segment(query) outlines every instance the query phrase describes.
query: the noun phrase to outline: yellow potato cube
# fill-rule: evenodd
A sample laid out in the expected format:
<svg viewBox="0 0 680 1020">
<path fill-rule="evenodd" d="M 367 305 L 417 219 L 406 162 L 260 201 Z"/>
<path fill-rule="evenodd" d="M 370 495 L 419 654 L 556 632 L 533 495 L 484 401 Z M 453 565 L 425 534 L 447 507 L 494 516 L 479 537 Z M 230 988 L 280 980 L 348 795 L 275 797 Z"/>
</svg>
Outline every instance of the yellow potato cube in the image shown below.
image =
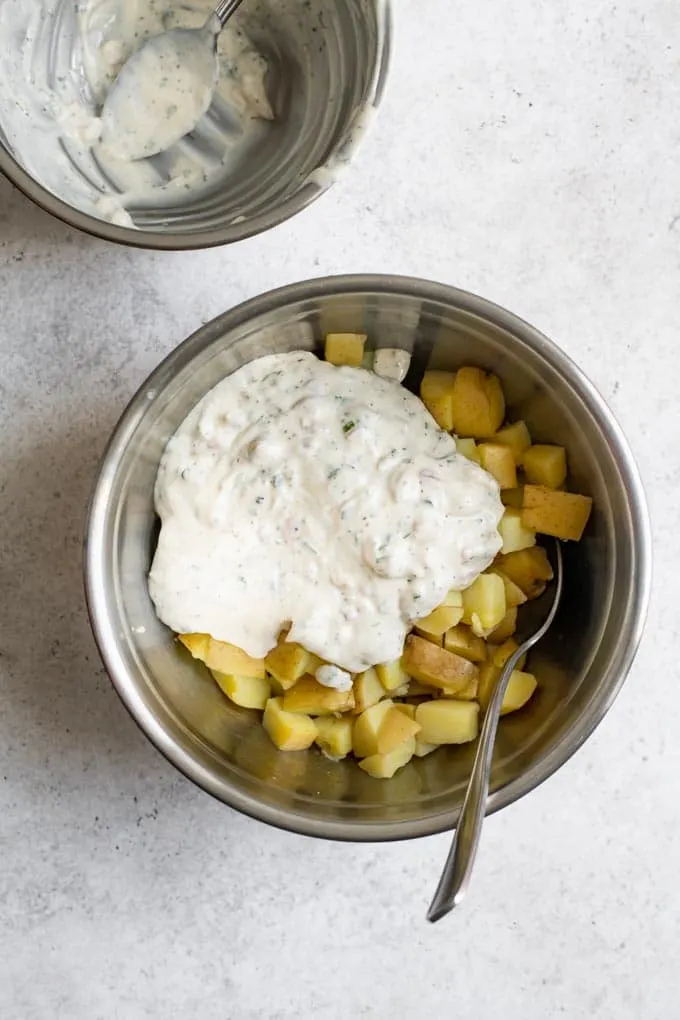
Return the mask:
<svg viewBox="0 0 680 1020">
<path fill-rule="evenodd" d="M 456 625 L 463 618 L 463 608 L 456 606 L 441 605 L 426 617 L 414 623 L 413 628 L 420 635 L 434 641 L 434 643 L 440 644 L 443 634 L 450 628 Z"/>
<path fill-rule="evenodd" d="M 289 689 L 306 673 L 313 673 L 319 661 L 318 658 L 297 643 L 284 641 L 269 652 L 264 661 L 264 665 L 268 671 L 282 687 L 284 691 Z"/>
<path fill-rule="evenodd" d="M 357 713 L 361 713 L 384 698 L 386 693 L 385 689 L 380 681 L 374 668 L 370 668 L 356 677 L 353 684 L 355 703 L 355 709 Z"/>
<path fill-rule="evenodd" d="M 206 664 L 208 668 L 225 674 L 265 678 L 265 669 L 264 660 L 252 658 L 239 648 L 226 642 L 216 641 L 208 635 L 198 634 L 179 635 L 180 642 L 185 645 L 194 658 L 198 658 Z"/>
<path fill-rule="evenodd" d="M 414 720 L 415 716 L 415 705 L 401 702 L 395 704 L 395 709 L 401 712 L 406 715 L 409 719 Z"/>
<path fill-rule="evenodd" d="M 592 498 L 581 495 L 548 489 L 543 486 L 527 485 L 524 488 L 524 502 L 522 512 L 522 521 L 525 526 L 539 532 L 564 540 L 580 541 L 592 509 Z"/>
<path fill-rule="evenodd" d="M 388 698 L 370 707 L 355 719 L 353 731 L 353 749 L 356 757 L 367 757 L 379 753 L 379 747 L 378 743 L 381 726 L 389 712 L 394 708 L 394 702 Z"/>
<path fill-rule="evenodd" d="M 214 679 L 222 691 L 231 701 L 241 707 L 263 711 L 271 695 L 271 690 L 267 680 L 260 678 L 228 674 L 224 674 L 215 670 L 211 670 Z"/>
<path fill-rule="evenodd" d="M 421 758 L 426 756 L 438 749 L 440 745 L 432 743 L 428 743 L 422 740 L 420 734 L 418 734 L 415 739 L 415 745 L 414 756 Z"/>
<path fill-rule="evenodd" d="M 539 546 L 522 550 L 501 557 L 497 568 L 524 592 L 528 599 L 536 598 L 545 590 L 546 582 L 553 579 L 553 570 L 545 550 Z"/>
<path fill-rule="evenodd" d="M 420 726 L 414 718 L 410 718 L 408 714 L 401 709 L 411 706 L 395 706 L 385 716 L 379 728 L 377 739 L 377 754 L 387 754 L 420 732 Z"/>
<path fill-rule="evenodd" d="M 517 486 L 517 473 L 515 460 L 512 451 L 509 447 L 493 442 L 485 442 L 478 446 L 481 467 L 494 477 L 498 483 L 501 490 L 514 490 Z"/>
<path fill-rule="evenodd" d="M 326 756 L 333 760 L 340 760 L 348 755 L 352 751 L 353 733 L 353 720 L 348 717 L 343 718 L 319 718 L 315 720 L 317 731 L 315 742 Z"/>
<path fill-rule="evenodd" d="M 472 626 L 475 633 L 481 632 L 482 636 L 500 623 L 506 612 L 505 587 L 503 581 L 496 573 L 486 573 L 480 575 L 469 588 L 463 592 L 464 612 L 463 621 Z"/>
<path fill-rule="evenodd" d="M 375 668 L 377 675 L 385 691 L 389 692 L 393 692 L 407 684 L 408 684 L 410 677 L 403 666 L 401 660 L 394 660 L 391 662 L 377 665 Z"/>
<path fill-rule="evenodd" d="M 550 489 L 557 489 L 566 481 L 567 471 L 566 451 L 563 447 L 552 445 L 533 445 L 524 452 L 522 463 L 526 478 L 529 483 L 545 486 Z"/>
<path fill-rule="evenodd" d="M 424 639 L 414 635 L 408 635 L 401 662 L 403 667 L 410 676 L 424 684 L 440 689 L 452 694 L 465 689 L 471 681 L 476 679 L 478 671 L 475 665 L 463 657 L 431 643 Z"/>
<path fill-rule="evenodd" d="M 307 716 L 287 712 L 283 709 L 281 698 L 270 698 L 266 705 L 263 716 L 262 724 L 274 745 L 281 750 L 304 750 L 311 746 L 317 736 L 317 728 L 315 722 Z"/>
<path fill-rule="evenodd" d="M 287 712 L 317 716 L 325 716 L 353 710 L 355 706 L 355 700 L 353 690 L 344 692 L 322 685 L 312 676 L 304 675 L 289 689 L 284 694 L 282 702 L 283 709 Z"/>
<path fill-rule="evenodd" d="M 521 510 L 523 503 L 523 486 L 519 486 L 515 488 L 502 490 L 500 491 L 501 501 L 506 507 L 510 507 L 516 509 Z"/>
<path fill-rule="evenodd" d="M 492 438 L 503 421 L 505 411 L 505 401 L 499 378 L 476 367 L 463 367 L 456 372 L 451 400 L 452 406 L 452 428 L 456 434 L 476 438 Z"/>
<path fill-rule="evenodd" d="M 452 397 L 455 378 L 453 373 L 434 370 L 425 371 L 420 387 L 420 397 L 432 416 L 440 427 L 446 431 L 451 431 L 453 427 L 452 420 Z"/>
<path fill-rule="evenodd" d="M 473 438 L 464 438 L 458 437 L 455 439 L 457 452 L 468 459 L 478 464 L 480 463 L 480 454 L 476 442 Z"/>
<path fill-rule="evenodd" d="M 478 696 L 478 678 L 474 677 L 468 682 L 464 688 L 459 689 L 452 693 L 446 689 L 442 689 L 441 694 L 442 698 L 452 698 L 463 701 L 470 701 L 477 700 Z"/>
<path fill-rule="evenodd" d="M 345 365 L 355 367 L 361 366 L 364 356 L 364 352 L 367 336 L 360 333 L 328 333 L 325 338 L 325 360 L 337 366 Z"/>
<path fill-rule="evenodd" d="M 501 672 L 501 668 L 497 667 L 490 659 L 480 667 L 479 675 L 478 696 L 478 700 L 483 710 L 486 711 L 494 691 Z"/>
<path fill-rule="evenodd" d="M 497 528 L 502 539 L 501 553 L 506 554 L 536 545 L 536 533 L 525 526 L 522 521 L 521 511 L 513 508 L 507 508 Z"/>
<path fill-rule="evenodd" d="M 416 708 L 416 720 L 421 726 L 419 737 L 424 743 L 437 745 L 446 744 L 462 744 L 476 739 L 479 728 L 479 706 L 476 702 L 443 699 L 425 702 Z"/>
<path fill-rule="evenodd" d="M 530 699 L 537 688 L 537 681 L 535 675 L 515 669 L 511 675 L 503 700 L 501 716 L 521 709 Z"/>
<path fill-rule="evenodd" d="M 449 629 L 444 636 L 444 648 L 459 655 L 473 662 L 483 662 L 486 658 L 486 648 L 484 640 L 473 633 L 468 626 L 462 624 Z"/>
<path fill-rule="evenodd" d="M 463 603 L 462 591 L 451 589 L 448 593 L 443 602 L 442 605 L 446 606 L 457 607 L 462 609 Z"/>
<path fill-rule="evenodd" d="M 489 641 L 493 643 L 501 643 L 514 634 L 517 627 L 517 606 L 507 610 L 506 614 L 498 625 L 490 632 L 486 635 Z"/>
<path fill-rule="evenodd" d="M 488 648 L 490 661 L 499 669 L 502 669 L 507 661 L 517 650 L 519 645 L 514 637 L 509 637 L 501 644 L 497 645 L 489 644 Z M 516 665 L 516 670 L 522 670 L 526 661 L 526 653 L 523 653 Z"/>
<path fill-rule="evenodd" d="M 516 463 L 520 463 L 525 450 L 531 446 L 531 437 L 525 422 L 521 420 L 499 429 L 493 438 L 494 442 L 504 445 L 510 448 L 514 456 Z"/>
<path fill-rule="evenodd" d="M 416 743 L 415 738 L 412 737 L 387 754 L 374 754 L 359 762 L 359 767 L 373 778 L 378 779 L 391 779 L 397 771 L 409 762 L 415 753 Z"/>
<path fill-rule="evenodd" d="M 512 581 L 509 577 L 499 570 L 492 571 L 500 576 L 504 583 L 507 607 L 510 608 L 526 603 L 527 598 L 521 588 Z"/>
</svg>

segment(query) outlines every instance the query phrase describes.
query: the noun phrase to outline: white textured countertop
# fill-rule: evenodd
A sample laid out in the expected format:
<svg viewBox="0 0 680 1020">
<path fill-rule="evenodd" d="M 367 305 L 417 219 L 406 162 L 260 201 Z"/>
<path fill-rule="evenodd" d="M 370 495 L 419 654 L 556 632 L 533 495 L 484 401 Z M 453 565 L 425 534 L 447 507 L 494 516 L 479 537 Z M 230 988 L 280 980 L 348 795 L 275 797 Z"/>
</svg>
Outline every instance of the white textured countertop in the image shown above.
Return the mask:
<svg viewBox="0 0 680 1020">
<path fill-rule="evenodd" d="M 467 1020 L 674 1020 L 680 1016 L 680 680 L 678 662 L 680 443 L 680 191 L 676 143 L 680 100 L 680 29 L 674 0 L 552 0 L 498 4 L 413 0 L 399 11 L 397 45 L 387 102 L 351 176 L 319 204 L 272 233 L 230 249 L 174 256 L 127 251 L 82 236 L 53 221 L 0 180 L 0 970 L 0 1016 L 5 1020 L 265 1020 L 434 1017 Z M 656 546 L 655 595 L 643 648 L 616 706 L 583 750 L 537 792 L 489 821 L 466 909 L 432 928 L 422 916 L 447 846 L 446 836 L 387 846 L 345 846 L 307 840 L 268 829 L 219 805 L 180 777 L 138 732 L 109 685 L 91 639 L 81 592 L 80 552 L 84 510 L 98 456 L 128 397 L 163 355 L 201 323 L 246 297 L 294 279 L 345 271 L 394 271 L 434 278 L 481 293 L 525 317 L 561 344 L 609 398 L 640 461 L 650 497 Z"/>
</svg>

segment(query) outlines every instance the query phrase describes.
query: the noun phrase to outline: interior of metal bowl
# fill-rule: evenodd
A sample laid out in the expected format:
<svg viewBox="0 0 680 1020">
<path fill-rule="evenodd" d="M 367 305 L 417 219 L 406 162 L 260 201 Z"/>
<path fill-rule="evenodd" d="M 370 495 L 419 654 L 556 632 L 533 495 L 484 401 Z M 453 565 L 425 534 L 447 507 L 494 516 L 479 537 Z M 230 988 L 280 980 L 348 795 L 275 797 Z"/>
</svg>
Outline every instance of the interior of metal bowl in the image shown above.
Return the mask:
<svg viewBox="0 0 680 1020">
<path fill-rule="evenodd" d="M 41 165 L 24 157 L 22 143 L 24 132 L 42 130 L 37 118 L 28 116 L 4 125 L 0 115 L 0 169 L 34 201 L 70 224 L 110 240 L 149 248 L 184 249 L 222 244 L 245 238 L 280 223 L 315 200 L 345 171 L 372 120 L 383 93 L 390 52 L 390 0 L 252 0 L 239 14 L 252 42 L 269 63 L 267 90 L 274 116 L 228 166 L 210 188 L 197 192 L 170 187 L 155 204 L 139 201 L 127 207 L 136 227 L 118 226 L 99 216 L 109 206 L 98 199 L 118 196 L 93 156 L 78 163 L 78 199 L 62 182 L 70 178 L 68 145 L 53 159 L 43 159 Z M 42 34 L 51 33 L 47 50 L 55 67 L 41 76 L 49 81 L 71 73 L 74 49 L 78 44 L 74 5 L 61 0 L 44 12 Z"/>
<path fill-rule="evenodd" d="M 373 780 L 349 760 L 334 765 L 317 752 L 278 753 L 260 726 L 259 715 L 230 705 L 204 668 L 189 658 L 156 617 L 145 585 L 156 533 L 153 503 L 154 478 L 165 443 L 203 393 L 245 362 L 266 353 L 303 349 L 321 352 L 323 334 L 330 329 L 365 330 L 372 346 L 397 346 L 413 352 L 407 384 L 416 389 L 426 367 L 452 369 L 469 362 L 494 370 L 502 379 L 512 416 L 525 418 L 536 440 L 559 442 L 568 448 L 572 488 L 593 496 L 596 510 L 582 543 L 564 547 L 566 593 L 555 626 L 529 659 L 540 688 L 526 709 L 502 720 L 495 754 L 490 811 L 523 795 L 562 764 L 588 736 L 612 702 L 626 674 L 640 635 L 649 589 L 649 537 L 645 503 L 628 447 L 602 401 L 574 365 L 540 334 L 510 314 L 478 298 L 443 286 L 390 277 L 357 277 L 315 281 L 274 292 L 234 310 L 202 329 L 164 362 L 138 394 L 121 421 L 105 459 L 91 509 L 87 555 L 88 598 L 96 637 L 115 685 L 135 719 L 163 753 L 199 785 L 232 806 L 271 823 L 308 834 L 355 840 L 403 838 L 436 832 L 455 824 L 475 746 L 442 748 L 424 759 L 415 759 L 389 781 Z"/>
</svg>

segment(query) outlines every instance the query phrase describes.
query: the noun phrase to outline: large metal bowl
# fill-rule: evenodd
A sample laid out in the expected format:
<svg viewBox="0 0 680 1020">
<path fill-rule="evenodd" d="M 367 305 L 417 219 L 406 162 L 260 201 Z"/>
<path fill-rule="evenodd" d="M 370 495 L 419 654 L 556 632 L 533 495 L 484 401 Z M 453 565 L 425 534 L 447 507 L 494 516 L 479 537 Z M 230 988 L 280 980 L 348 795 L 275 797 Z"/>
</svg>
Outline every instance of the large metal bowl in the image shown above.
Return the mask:
<svg viewBox="0 0 680 1020">
<path fill-rule="evenodd" d="M 260 0 L 271 9 L 270 16 L 256 16 L 258 4 L 244 5 L 243 18 L 255 10 L 251 39 L 270 60 L 272 70 L 270 87 L 275 119 L 259 143 L 206 192 L 178 192 L 171 204 L 131 209 L 136 228 L 115 225 L 96 215 L 98 198 L 115 196 L 116 191 L 104 185 L 96 164 L 80 177 L 89 197 L 85 203 L 73 204 L 58 174 L 54 185 L 23 155 L 22 141 L 32 132 L 45 131 L 40 108 L 11 127 L 0 118 L 0 171 L 34 202 L 68 224 L 106 240 L 149 249 L 176 250 L 204 248 L 238 241 L 276 226 L 308 206 L 325 192 L 349 166 L 382 98 L 388 70 L 391 44 L 391 0 L 298 0 L 297 7 L 288 0 Z M 72 75 L 79 43 L 73 3 L 64 0 L 46 6 L 41 19 L 41 31 L 51 42 L 44 52 L 54 67 L 31 67 L 27 82 L 42 82 L 39 98 L 58 75 Z M 58 151 L 45 165 L 51 171 L 67 163 L 67 150 Z M 26 7 L 27 33 L 35 32 L 30 8 Z"/>
<path fill-rule="evenodd" d="M 155 615 L 145 583 L 157 531 L 152 491 L 164 444 L 196 402 L 223 377 L 247 361 L 266 353 L 299 349 L 320 350 L 325 330 L 364 328 L 376 346 L 399 346 L 414 352 L 408 383 L 415 386 L 427 365 L 452 369 L 469 361 L 499 373 L 513 413 L 526 419 L 536 439 L 555 441 L 568 447 L 573 488 L 593 496 L 596 510 L 582 543 L 565 547 L 566 591 L 556 624 L 530 660 L 541 685 L 527 709 L 501 721 L 488 810 L 494 811 L 523 796 L 562 765 L 592 732 L 611 705 L 626 676 L 640 638 L 650 590 L 650 528 L 642 486 L 629 447 L 602 398 L 574 364 L 542 334 L 508 312 L 476 296 L 431 282 L 385 276 L 323 278 L 281 289 L 247 302 L 203 327 L 169 356 L 146 382 L 123 415 L 105 455 L 91 505 L 86 544 L 86 586 L 92 625 L 107 669 L 128 710 L 157 748 L 187 776 L 226 804 L 269 823 L 306 834 L 346 840 L 386 840 L 426 835 L 450 828 L 456 821 L 473 755 L 473 747 L 442 749 L 405 767 L 392 781 L 374 781 L 351 762 L 332 764 L 316 752 L 280 753 L 272 746 L 254 714 L 230 705 L 204 669 L 188 657 Z"/>
</svg>

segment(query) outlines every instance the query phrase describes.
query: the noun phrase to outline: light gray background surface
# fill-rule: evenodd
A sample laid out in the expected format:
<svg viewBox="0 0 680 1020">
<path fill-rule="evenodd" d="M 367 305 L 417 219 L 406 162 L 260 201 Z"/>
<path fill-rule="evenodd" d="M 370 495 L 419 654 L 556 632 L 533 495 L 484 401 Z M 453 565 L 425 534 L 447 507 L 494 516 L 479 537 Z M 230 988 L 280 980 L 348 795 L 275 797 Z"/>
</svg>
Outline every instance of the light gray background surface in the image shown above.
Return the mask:
<svg viewBox="0 0 680 1020">
<path fill-rule="evenodd" d="M 0 180 L 0 1011 L 3 1020 L 194 1020 L 266 1020 L 427 1017 L 492 1020 L 674 1020 L 680 1016 L 680 679 L 678 672 L 680 425 L 680 183 L 678 155 L 680 28 L 675 0 L 518 0 L 514 4 L 402 0 L 389 97 L 350 177 L 315 207 L 273 232 L 232 249 L 163 256 L 120 249 L 72 232 L 31 205 Z M 337 846 L 272 831 L 217 804 L 176 774 L 135 729 L 108 683 L 91 639 L 81 592 L 81 540 L 85 506 L 99 455 L 126 400 L 165 353 L 211 316 L 264 289 L 316 274 L 389 270 L 429 277 L 476 291 L 514 310 L 553 337 L 585 370 L 613 405 L 639 459 L 650 497 L 656 546 L 655 594 L 645 643 L 619 701 L 587 746 L 540 790 L 488 822 L 471 896 L 465 910 L 434 928 L 422 917 L 446 848 L 445 836 L 392 846 Z"/>
</svg>

